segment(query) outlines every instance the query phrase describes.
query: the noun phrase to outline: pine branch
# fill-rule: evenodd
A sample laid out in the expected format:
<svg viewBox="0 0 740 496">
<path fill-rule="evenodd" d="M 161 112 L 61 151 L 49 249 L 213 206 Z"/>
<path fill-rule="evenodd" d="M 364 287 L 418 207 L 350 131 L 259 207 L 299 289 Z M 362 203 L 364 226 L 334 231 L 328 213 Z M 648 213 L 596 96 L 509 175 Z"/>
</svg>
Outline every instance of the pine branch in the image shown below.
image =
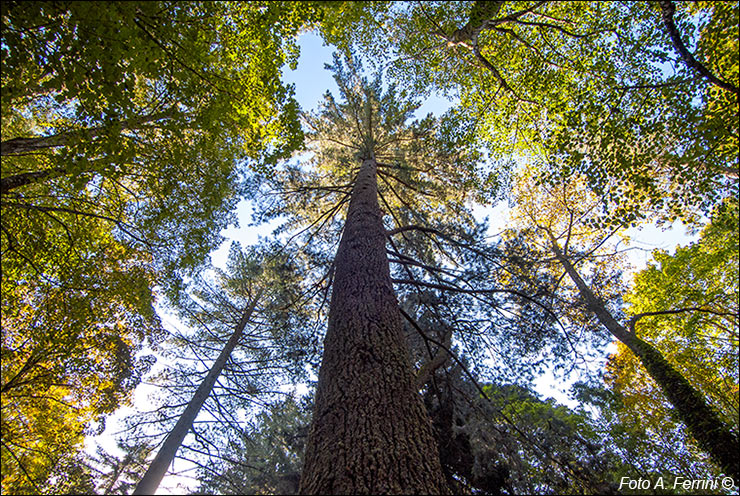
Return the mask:
<svg viewBox="0 0 740 496">
<path fill-rule="evenodd" d="M 426 334 L 419 325 L 404 309 L 399 307 L 400 311 L 402 315 L 422 337 L 424 339 L 431 342 L 447 353 L 462 369 L 484 398 L 490 401 L 490 399 L 486 394 L 472 374 L 449 347 Z"/>
<path fill-rule="evenodd" d="M 433 233 L 441 235 L 439 231 L 433 228 L 426 227 L 417 225 L 410 225 L 401 227 L 386 231 L 386 235 L 389 237 L 406 231 L 413 230 L 417 230 L 422 232 L 426 232 Z"/>
</svg>

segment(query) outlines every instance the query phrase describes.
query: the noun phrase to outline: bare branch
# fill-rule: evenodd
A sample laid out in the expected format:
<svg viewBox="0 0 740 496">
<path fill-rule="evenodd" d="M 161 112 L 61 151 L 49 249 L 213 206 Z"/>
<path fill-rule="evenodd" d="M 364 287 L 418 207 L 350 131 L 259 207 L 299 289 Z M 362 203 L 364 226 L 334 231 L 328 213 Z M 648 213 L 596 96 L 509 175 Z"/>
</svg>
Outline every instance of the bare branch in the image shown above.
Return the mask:
<svg viewBox="0 0 740 496">
<path fill-rule="evenodd" d="M 440 234 L 438 230 L 431 228 L 426 227 L 417 225 L 408 225 L 410 226 L 405 226 L 386 231 L 386 235 L 389 237 L 406 231 L 413 230 L 417 230 L 423 232 L 427 232 L 431 233 Z"/>
<path fill-rule="evenodd" d="M 462 369 L 484 398 L 490 401 L 490 399 L 464 364 L 460 360 L 453 351 L 452 351 L 444 344 L 427 335 L 410 315 L 401 308 L 399 307 L 401 314 L 424 339 L 431 342 L 439 347 L 455 360 L 455 361 Z"/>
</svg>

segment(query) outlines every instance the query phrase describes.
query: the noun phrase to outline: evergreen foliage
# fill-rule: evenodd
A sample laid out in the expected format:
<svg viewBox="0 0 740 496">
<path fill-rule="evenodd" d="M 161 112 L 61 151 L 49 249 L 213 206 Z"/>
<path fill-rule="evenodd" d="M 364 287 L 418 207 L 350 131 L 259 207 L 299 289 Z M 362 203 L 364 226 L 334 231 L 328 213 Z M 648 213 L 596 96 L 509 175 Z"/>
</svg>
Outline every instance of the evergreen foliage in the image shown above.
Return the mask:
<svg viewBox="0 0 740 496">
<path fill-rule="evenodd" d="M 2 3 L 2 124 L 0 196 L 2 421 L 1 429 L 2 494 L 129 494 L 135 487 L 223 349 L 229 354 L 177 451 L 175 468 L 188 464 L 199 494 L 293 494 L 302 491 L 498 494 L 689 494 L 672 480 L 718 480 L 731 475 L 736 486 L 710 487 L 707 494 L 731 494 L 738 490 L 738 363 L 740 246 L 738 242 L 738 28 L 738 2 L 515 1 L 335 2 L 14 2 Z M 302 112 L 280 71 L 298 65 L 298 36 L 310 28 L 338 50 L 330 66 L 339 94 L 327 92 L 315 111 Z M 684 220 L 697 241 L 672 251 L 656 250 L 646 268 L 633 273 L 626 259 L 627 227 Z M 205 263 L 242 199 L 251 201 L 254 223 L 280 222 L 270 237 L 245 248 L 233 242 L 224 270 Z M 117 439 L 120 456 L 83 450 L 87 439 L 105 430 L 106 418 L 129 405 L 140 384 L 152 392 L 146 402 L 137 401 Z M 538 396 L 532 389 L 542 375 L 572 382 L 572 408 Z M 475 210 L 509 202 L 503 231 L 492 234 Z M 445 115 L 416 115 L 424 98 L 443 95 L 455 102 Z M 620 480 L 661 478 L 667 489 L 620 488 Z"/>
</svg>

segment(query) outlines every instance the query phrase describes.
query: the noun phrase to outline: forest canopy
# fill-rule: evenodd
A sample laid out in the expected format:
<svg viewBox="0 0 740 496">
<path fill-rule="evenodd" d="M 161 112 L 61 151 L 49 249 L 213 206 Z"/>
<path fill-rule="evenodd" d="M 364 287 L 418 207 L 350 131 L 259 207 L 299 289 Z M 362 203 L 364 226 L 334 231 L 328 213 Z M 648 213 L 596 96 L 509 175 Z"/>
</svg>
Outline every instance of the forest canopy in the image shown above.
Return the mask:
<svg viewBox="0 0 740 496">
<path fill-rule="evenodd" d="M 737 2 L 616 1 L 234 2 L 7 2 L 1 8 L 2 139 L 0 144 L 1 370 L 0 456 L 3 494 L 152 494 L 179 481 L 193 494 L 736 494 L 740 483 L 739 382 L 738 47 L 740 10 Z M 668 231 L 682 225 L 691 236 L 679 245 L 650 252 L 635 266 L 635 229 L 657 225 Z M 324 69 L 335 81 L 319 101 L 299 101 L 295 95 L 321 79 L 317 53 L 301 49 L 306 36 L 317 36 L 334 54 Z M 223 237 L 246 204 L 260 232 L 258 242 Z M 445 98 L 449 108 L 422 115 L 421 106 Z M 570 390 L 556 400 L 543 394 L 542 383 Z M 225 264 L 214 264 L 213 253 L 231 241 Z M 288 84 L 289 69 L 300 76 Z"/>
</svg>

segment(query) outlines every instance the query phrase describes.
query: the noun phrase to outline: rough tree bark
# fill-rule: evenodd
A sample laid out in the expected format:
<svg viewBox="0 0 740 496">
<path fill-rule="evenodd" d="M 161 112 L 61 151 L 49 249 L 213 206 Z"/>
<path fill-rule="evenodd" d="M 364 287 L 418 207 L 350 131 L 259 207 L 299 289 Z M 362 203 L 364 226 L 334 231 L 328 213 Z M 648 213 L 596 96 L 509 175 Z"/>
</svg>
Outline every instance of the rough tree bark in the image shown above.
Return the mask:
<svg viewBox="0 0 740 496">
<path fill-rule="evenodd" d="M 401 316 L 391 280 L 386 250 L 386 236 L 377 197 L 377 165 L 374 158 L 364 159 L 355 183 L 342 236 L 336 257 L 329 321 L 316 396 L 314 416 L 308 440 L 300 488 L 301 494 L 436 494 L 449 492 L 443 474 L 430 422 L 421 397 L 415 390 L 415 378 L 403 332 Z"/>
<path fill-rule="evenodd" d="M 241 337 L 258 301 L 262 294 L 260 289 L 248 305 L 235 329 L 205 378 L 196 391 L 188 405 L 176 424 L 165 440 L 162 446 L 134 491 L 133 495 L 154 495 L 169 466 L 173 460 L 186 435 L 192 427 L 194 421 L 203 404 L 210 395 L 214 385 L 233 350 Z"/>
<path fill-rule="evenodd" d="M 740 480 L 740 444 L 737 438 L 700 393 L 663 356 L 660 351 L 631 332 L 616 320 L 591 290 L 561 249 L 552 234 L 548 233 L 551 239 L 551 245 L 556 257 L 578 289 L 587 306 L 597 317 L 600 323 L 616 338 L 628 347 L 640 360 L 649 374 L 658 385 L 701 448 L 708 453 L 712 460 L 736 481 Z"/>
</svg>

